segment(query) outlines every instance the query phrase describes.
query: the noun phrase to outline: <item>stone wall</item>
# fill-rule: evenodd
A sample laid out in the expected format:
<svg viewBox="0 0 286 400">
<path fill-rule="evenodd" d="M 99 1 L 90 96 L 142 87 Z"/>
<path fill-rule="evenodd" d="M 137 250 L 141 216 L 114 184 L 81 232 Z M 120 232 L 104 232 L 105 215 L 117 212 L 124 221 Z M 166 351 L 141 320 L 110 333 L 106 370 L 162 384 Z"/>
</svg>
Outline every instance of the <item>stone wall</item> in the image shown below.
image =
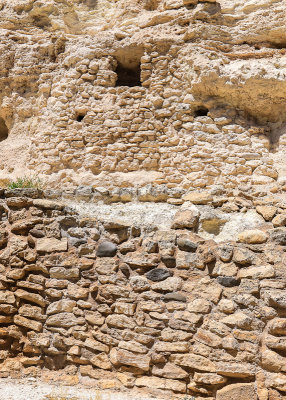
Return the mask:
<svg viewBox="0 0 286 400">
<path fill-rule="evenodd" d="M 84 219 L 62 203 L 44 198 L 42 193 L 34 189 L 2 191 L 1 207 L 0 256 L 0 377 L 34 376 L 72 383 L 92 384 L 102 389 L 131 389 L 159 396 L 188 396 L 195 399 L 240 400 L 282 400 L 286 391 L 285 358 L 286 316 L 285 289 L 286 285 L 285 258 L 286 231 L 284 227 L 286 219 L 284 203 L 255 206 L 265 221 L 258 229 L 241 232 L 238 240 L 219 243 L 204 239 L 196 233 L 199 222 L 199 215 L 192 204 L 186 203 L 177 212 L 168 231 L 151 230 L 135 225 L 125 224 L 117 220 L 102 222 L 99 215 Z"/>
<path fill-rule="evenodd" d="M 166 184 L 184 189 L 209 189 L 219 184 L 229 188 L 267 185 L 268 189 L 277 187 L 277 181 L 285 183 L 283 160 L 285 149 L 285 63 L 284 34 L 280 27 L 285 25 L 284 2 L 258 1 L 256 6 L 250 1 L 230 5 L 228 0 L 215 1 L 179 0 L 153 1 L 108 1 L 44 2 L 37 0 L 7 1 L 1 1 L 0 109 L 1 171 L 0 179 L 7 179 L 24 174 L 40 174 L 43 179 L 55 187 L 86 185 L 104 186 L 108 188 Z"/>
</svg>

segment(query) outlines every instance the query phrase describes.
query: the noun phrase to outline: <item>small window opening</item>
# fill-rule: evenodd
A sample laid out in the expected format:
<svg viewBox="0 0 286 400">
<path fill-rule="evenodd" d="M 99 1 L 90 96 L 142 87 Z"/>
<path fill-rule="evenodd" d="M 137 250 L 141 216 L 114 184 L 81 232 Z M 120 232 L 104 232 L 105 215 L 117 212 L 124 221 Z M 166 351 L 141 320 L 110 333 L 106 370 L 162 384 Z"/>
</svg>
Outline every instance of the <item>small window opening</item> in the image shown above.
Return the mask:
<svg viewBox="0 0 286 400">
<path fill-rule="evenodd" d="M 129 86 L 127 87 L 141 86 L 141 71 L 140 64 L 135 67 L 131 68 L 129 68 L 122 66 L 119 62 L 118 65 L 115 71 L 117 74 L 117 79 L 116 86 Z"/>
<path fill-rule="evenodd" d="M 196 117 L 203 116 L 207 116 L 208 112 L 209 112 L 208 108 L 204 107 L 205 106 L 201 106 L 199 107 L 195 110 L 194 115 Z"/>
<path fill-rule="evenodd" d="M 78 123 L 79 122 L 82 122 L 85 116 L 84 114 L 79 114 L 76 119 Z"/>
<path fill-rule="evenodd" d="M 3 118 L 0 118 L 0 141 L 2 141 L 8 138 L 8 134 L 9 132 L 6 124 Z"/>
</svg>

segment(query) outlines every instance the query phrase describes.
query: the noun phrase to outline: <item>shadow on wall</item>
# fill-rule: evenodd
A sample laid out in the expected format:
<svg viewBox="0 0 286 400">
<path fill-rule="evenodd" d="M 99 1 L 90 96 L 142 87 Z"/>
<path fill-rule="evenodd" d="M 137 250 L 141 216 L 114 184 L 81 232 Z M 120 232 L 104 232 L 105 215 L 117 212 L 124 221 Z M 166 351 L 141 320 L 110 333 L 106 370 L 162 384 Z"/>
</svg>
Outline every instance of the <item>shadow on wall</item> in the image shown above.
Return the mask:
<svg viewBox="0 0 286 400">
<path fill-rule="evenodd" d="M 8 134 L 9 132 L 6 124 L 3 118 L 0 118 L 0 141 L 2 141 L 8 138 Z"/>
</svg>

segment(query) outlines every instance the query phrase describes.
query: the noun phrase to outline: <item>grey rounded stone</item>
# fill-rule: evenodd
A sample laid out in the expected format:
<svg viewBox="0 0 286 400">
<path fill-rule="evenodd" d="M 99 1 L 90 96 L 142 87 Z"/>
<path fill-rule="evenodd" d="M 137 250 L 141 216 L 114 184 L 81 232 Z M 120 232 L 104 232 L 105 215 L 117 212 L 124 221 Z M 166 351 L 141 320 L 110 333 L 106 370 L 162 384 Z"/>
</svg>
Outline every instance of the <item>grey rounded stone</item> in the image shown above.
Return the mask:
<svg viewBox="0 0 286 400">
<path fill-rule="evenodd" d="M 146 272 L 146 277 L 150 280 L 156 282 L 162 281 L 173 275 L 173 273 L 167 269 L 159 268 L 158 268 L 150 270 L 147 274 Z"/>
<path fill-rule="evenodd" d="M 101 243 L 100 243 L 97 249 L 96 254 L 97 257 L 114 257 L 117 251 L 117 245 L 111 242 L 106 241 Z"/>
<path fill-rule="evenodd" d="M 196 252 L 198 245 L 190 240 L 185 238 L 179 238 L 177 242 L 179 249 L 183 251 L 190 252 Z"/>
<path fill-rule="evenodd" d="M 223 286 L 227 287 L 231 287 L 238 286 L 240 282 L 236 279 L 233 277 L 231 277 L 221 276 L 217 278 L 217 281 Z"/>
<path fill-rule="evenodd" d="M 180 293 L 176 292 L 172 292 L 164 295 L 163 298 L 164 301 L 173 301 L 186 302 L 187 300 L 185 296 Z"/>
</svg>

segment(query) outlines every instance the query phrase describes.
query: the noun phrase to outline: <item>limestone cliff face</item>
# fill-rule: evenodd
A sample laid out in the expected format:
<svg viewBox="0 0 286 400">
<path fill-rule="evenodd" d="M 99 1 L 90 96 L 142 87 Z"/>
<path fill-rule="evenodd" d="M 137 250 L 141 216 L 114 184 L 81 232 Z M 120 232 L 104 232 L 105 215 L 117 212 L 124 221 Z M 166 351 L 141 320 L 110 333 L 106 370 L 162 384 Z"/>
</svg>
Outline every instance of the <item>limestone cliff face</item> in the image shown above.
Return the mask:
<svg viewBox="0 0 286 400">
<path fill-rule="evenodd" d="M 218 184 L 229 190 L 241 185 L 246 190 L 252 187 L 279 191 L 285 180 L 285 168 L 283 162 L 285 150 L 285 77 L 286 67 L 285 1 L 212 1 L 180 0 L 108 1 L 104 0 L 64 1 L 2 0 L 0 4 L 1 51 L 0 56 L 0 101 L 1 179 L 32 173 L 39 174 L 53 186 L 75 186 L 82 184 L 107 187 L 141 185 L 148 183 L 180 187 L 187 189 L 210 189 Z"/>
</svg>

